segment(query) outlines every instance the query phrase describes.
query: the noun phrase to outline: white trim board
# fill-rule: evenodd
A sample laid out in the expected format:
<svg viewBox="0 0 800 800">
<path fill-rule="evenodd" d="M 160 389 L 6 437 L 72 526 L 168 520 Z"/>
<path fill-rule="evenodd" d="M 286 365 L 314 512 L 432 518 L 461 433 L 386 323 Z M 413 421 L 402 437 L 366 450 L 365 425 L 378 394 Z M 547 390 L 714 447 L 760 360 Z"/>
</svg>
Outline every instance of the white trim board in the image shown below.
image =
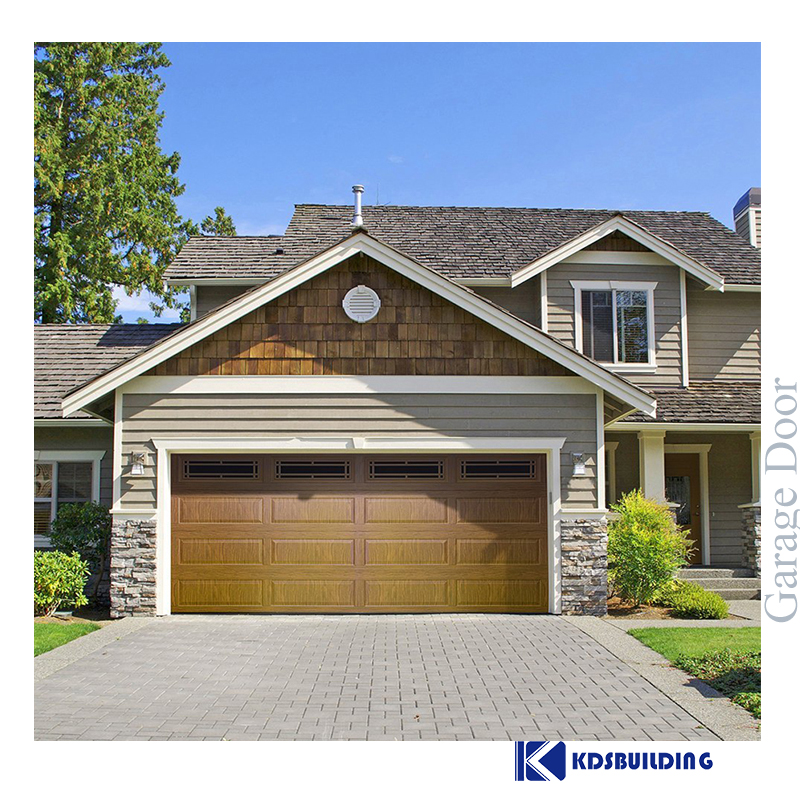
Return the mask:
<svg viewBox="0 0 800 800">
<path fill-rule="evenodd" d="M 644 431 L 691 432 L 722 433 L 742 432 L 747 433 L 760 430 L 760 424 L 748 423 L 735 424 L 731 423 L 657 423 L 627 422 L 621 421 L 611 423 L 605 426 L 607 431 L 624 431 L 633 432 Z"/>
<path fill-rule="evenodd" d="M 664 444 L 664 454 L 699 454 L 700 483 L 701 529 L 701 563 L 706 566 L 711 564 L 710 527 L 709 467 L 708 456 L 712 444 Z"/>
<path fill-rule="evenodd" d="M 547 455 L 549 613 L 561 614 L 561 560 L 560 519 L 605 512 L 600 508 L 586 511 L 562 509 L 560 466 L 564 438 L 449 437 L 440 436 L 417 439 L 381 437 L 354 438 L 249 440 L 229 439 L 153 439 L 157 452 L 156 569 L 156 614 L 167 615 L 171 613 L 171 457 L 174 453 L 321 452 L 358 451 L 380 453 L 403 452 L 431 453 L 474 452 L 543 453 Z M 146 514 L 144 509 L 136 509 L 126 513 L 137 519 Z M 114 505 L 117 519 L 125 519 L 126 510 Z"/>
<path fill-rule="evenodd" d="M 126 394 L 409 394 L 596 394 L 598 388 L 592 383 L 580 377 L 537 377 L 429 376 L 226 376 L 214 375 L 185 377 L 145 376 L 134 378 L 119 389 Z"/>
<path fill-rule="evenodd" d="M 358 232 L 317 256 L 214 311 L 69 394 L 61 403 L 65 413 L 77 411 L 127 382 L 267 303 L 356 254 L 363 253 L 423 287 L 435 293 L 593 383 L 610 394 L 651 416 L 655 416 L 656 400 L 650 393 L 621 378 L 533 326 L 514 317 L 478 295 L 416 262 L 363 232 Z"/>
<path fill-rule="evenodd" d="M 69 427 L 73 428 L 82 427 L 99 427 L 101 426 L 110 427 L 112 423 L 103 419 L 95 418 L 89 419 L 79 418 L 75 419 L 63 418 L 48 418 L 44 419 L 34 419 L 34 428 L 57 427 Z"/>
<path fill-rule="evenodd" d="M 637 241 L 670 262 L 684 269 L 699 280 L 718 291 L 724 291 L 724 278 L 715 271 L 699 263 L 668 243 L 621 215 L 617 215 L 600 224 L 560 246 L 522 268 L 512 275 L 511 282 L 514 287 L 572 256 L 595 242 L 616 231 L 620 231 Z"/>
</svg>

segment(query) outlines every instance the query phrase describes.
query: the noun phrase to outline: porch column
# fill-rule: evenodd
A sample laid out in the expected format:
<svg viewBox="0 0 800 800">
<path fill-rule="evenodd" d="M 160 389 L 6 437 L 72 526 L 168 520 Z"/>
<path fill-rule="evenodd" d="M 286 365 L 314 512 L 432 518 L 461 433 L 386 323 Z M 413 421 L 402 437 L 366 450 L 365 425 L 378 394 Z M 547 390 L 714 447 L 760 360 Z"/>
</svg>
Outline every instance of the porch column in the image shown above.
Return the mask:
<svg viewBox="0 0 800 800">
<path fill-rule="evenodd" d="M 661 502 L 665 502 L 665 480 L 664 447 L 665 431 L 651 431 L 645 430 L 638 433 L 639 447 L 639 453 L 640 487 L 645 496 Z"/>
<path fill-rule="evenodd" d="M 750 434 L 751 450 L 751 469 L 752 503 L 760 503 L 760 470 L 761 448 L 761 431 L 755 431 Z"/>
</svg>

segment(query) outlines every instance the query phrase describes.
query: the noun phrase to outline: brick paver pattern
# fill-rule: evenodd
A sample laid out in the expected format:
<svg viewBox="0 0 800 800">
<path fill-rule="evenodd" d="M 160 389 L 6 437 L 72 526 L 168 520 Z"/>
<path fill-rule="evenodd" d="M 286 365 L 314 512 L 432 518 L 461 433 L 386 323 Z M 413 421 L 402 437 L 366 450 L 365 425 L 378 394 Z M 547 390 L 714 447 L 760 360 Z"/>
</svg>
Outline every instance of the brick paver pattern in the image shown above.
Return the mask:
<svg viewBox="0 0 800 800">
<path fill-rule="evenodd" d="M 591 740 L 707 740 L 717 738 L 681 708 L 567 620 L 545 616 L 459 614 L 451 615 L 287 616 L 201 615 L 164 617 L 36 683 L 35 735 L 38 740 Z"/>
</svg>

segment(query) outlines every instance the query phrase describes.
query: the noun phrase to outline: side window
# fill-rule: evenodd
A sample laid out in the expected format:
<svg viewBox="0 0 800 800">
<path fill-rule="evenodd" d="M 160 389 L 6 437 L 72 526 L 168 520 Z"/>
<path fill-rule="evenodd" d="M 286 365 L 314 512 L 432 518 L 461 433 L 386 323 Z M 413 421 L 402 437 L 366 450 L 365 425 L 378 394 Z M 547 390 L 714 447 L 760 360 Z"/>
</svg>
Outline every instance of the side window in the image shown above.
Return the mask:
<svg viewBox="0 0 800 800">
<path fill-rule="evenodd" d="M 34 541 L 36 545 L 46 546 L 48 542 L 49 527 L 60 506 L 70 503 L 84 503 L 92 500 L 94 463 L 90 461 L 70 461 L 50 462 L 40 461 L 34 463 Z"/>
</svg>

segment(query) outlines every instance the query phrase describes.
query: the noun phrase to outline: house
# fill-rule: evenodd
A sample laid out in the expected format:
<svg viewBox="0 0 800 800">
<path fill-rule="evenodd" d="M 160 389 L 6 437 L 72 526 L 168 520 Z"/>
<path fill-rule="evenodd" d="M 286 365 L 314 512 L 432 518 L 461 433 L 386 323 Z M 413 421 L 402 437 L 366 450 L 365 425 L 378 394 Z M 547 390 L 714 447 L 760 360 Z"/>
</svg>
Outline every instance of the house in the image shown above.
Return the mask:
<svg viewBox="0 0 800 800">
<path fill-rule="evenodd" d="M 694 563 L 758 576 L 760 553 L 759 465 L 760 461 L 760 190 L 751 190 L 736 207 L 739 235 L 703 212 L 377 206 L 361 208 L 361 187 L 354 187 L 356 206 L 298 205 L 284 236 L 192 237 L 164 274 L 169 284 L 190 287 L 192 321 L 185 325 L 37 325 L 35 545 L 46 546 L 47 524 L 60 503 L 92 498 L 110 505 L 113 516 L 111 602 L 113 615 L 185 612 L 495 612 L 606 613 L 607 507 L 623 493 L 641 486 L 648 496 L 670 501 L 695 542 Z"/>
</svg>

